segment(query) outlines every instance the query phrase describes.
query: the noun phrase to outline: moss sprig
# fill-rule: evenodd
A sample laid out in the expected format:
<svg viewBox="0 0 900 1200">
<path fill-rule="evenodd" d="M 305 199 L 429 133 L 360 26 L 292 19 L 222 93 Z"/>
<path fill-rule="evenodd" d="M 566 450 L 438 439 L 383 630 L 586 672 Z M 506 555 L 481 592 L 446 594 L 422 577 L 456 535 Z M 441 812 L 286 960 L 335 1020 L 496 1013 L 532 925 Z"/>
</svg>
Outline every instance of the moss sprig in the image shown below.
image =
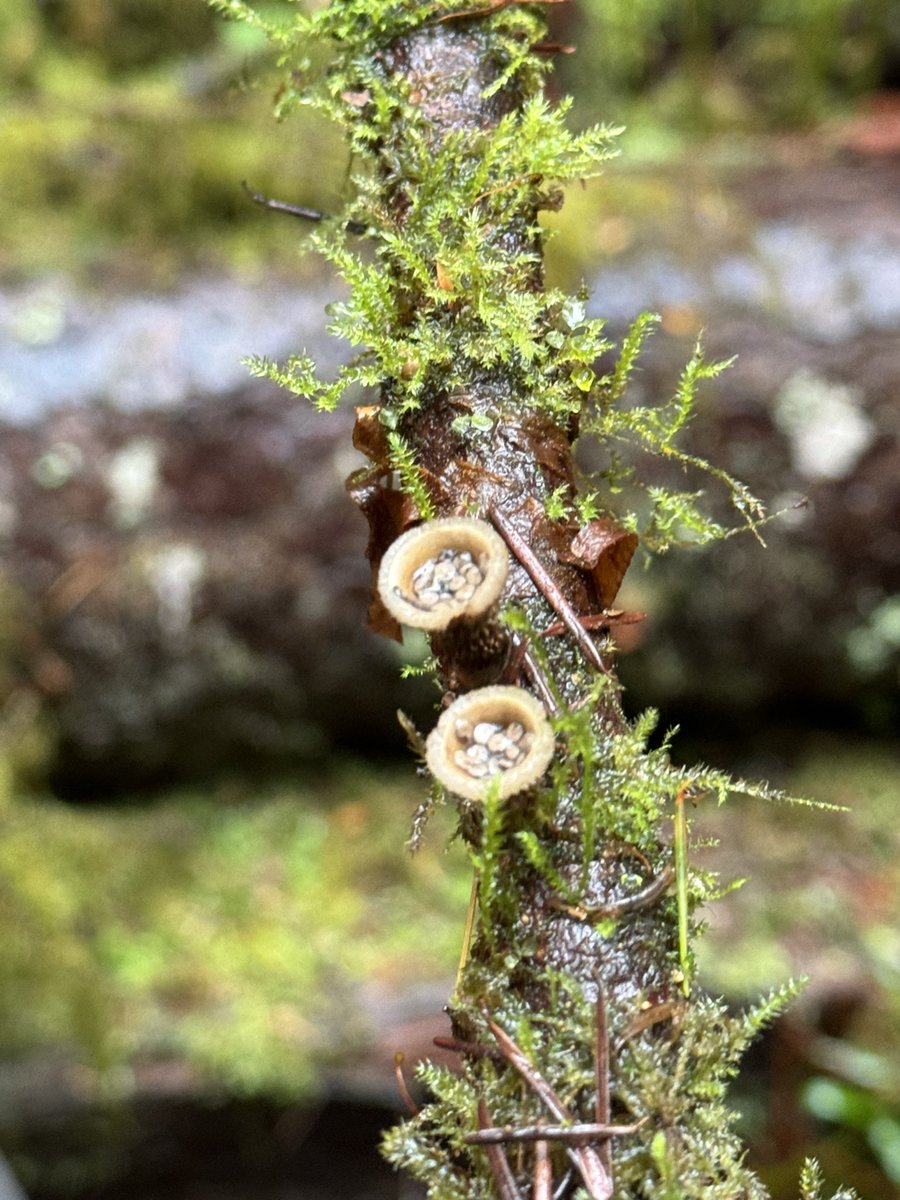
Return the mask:
<svg viewBox="0 0 900 1200">
<path fill-rule="evenodd" d="M 730 536 L 734 530 L 714 520 L 699 507 L 704 491 L 676 491 L 638 479 L 634 464 L 615 452 L 617 444 L 637 453 L 669 461 L 684 469 L 704 475 L 722 486 L 738 516 L 740 527 L 758 535 L 767 518 L 764 505 L 743 483 L 705 459 L 684 450 L 679 442 L 697 409 L 700 384 L 719 377 L 735 360 L 708 362 L 699 339 L 668 400 L 652 405 L 630 402 L 629 386 L 645 343 L 661 319 L 655 313 L 644 313 L 635 320 L 622 342 L 615 365 L 591 390 L 590 405 L 581 422 L 581 436 L 593 436 L 610 448 L 610 467 L 600 474 L 614 492 L 621 492 L 626 485 L 635 481 L 647 500 L 642 511 L 634 510 L 620 514 L 627 527 L 639 533 L 645 549 L 660 553 L 678 544 L 704 544 Z"/>
<path fill-rule="evenodd" d="M 800 1200 L 823 1200 L 823 1194 L 824 1180 L 819 1163 L 813 1159 L 806 1159 L 801 1173 L 800 1184 Z M 832 1200 L 858 1200 L 857 1193 L 851 1189 L 840 1188 L 832 1195 Z"/>
</svg>

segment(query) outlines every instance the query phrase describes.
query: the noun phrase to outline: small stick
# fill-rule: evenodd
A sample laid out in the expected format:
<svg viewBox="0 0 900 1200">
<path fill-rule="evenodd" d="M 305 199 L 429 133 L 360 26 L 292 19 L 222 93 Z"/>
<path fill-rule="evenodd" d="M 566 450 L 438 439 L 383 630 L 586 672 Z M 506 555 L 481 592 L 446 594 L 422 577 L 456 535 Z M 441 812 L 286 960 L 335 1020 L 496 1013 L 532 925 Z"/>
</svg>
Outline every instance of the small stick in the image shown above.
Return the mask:
<svg viewBox="0 0 900 1200">
<path fill-rule="evenodd" d="M 407 1109 L 412 1116 L 417 1116 L 420 1110 L 418 1106 L 413 1099 L 406 1084 L 403 1072 L 403 1064 L 405 1060 L 405 1054 L 401 1051 L 397 1051 L 394 1056 L 395 1079 L 402 1099 Z"/>
<path fill-rule="evenodd" d="M 521 1200 L 516 1182 L 504 1150 L 500 1145 L 487 1144 L 485 1148 L 488 1158 L 490 1168 L 500 1200 Z M 483 1099 L 479 1099 L 478 1106 L 478 1113 L 479 1125 L 483 1128 L 492 1126 L 492 1120 L 486 1103 Z"/>
<path fill-rule="evenodd" d="M 534 53 L 550 54 L 554 53 L 568 55 L 576 53 L 576 46 L 557 42 L 545 42 L 534 44 L 531 48 Z"/>
<path fill-rule="evenodd" d="M 673 848 L 676 884 L 679 957 L 682 975 L 682 990 L 685 996 L 689 998 L 691 992 L 689 938 L 690 915 L 689 911 L 688 842 L 688 828 L 684 802 L 691 785 L 687 783 L 678 788 L 675 797 Z"/>
<path fill-rule="evenodd" d="M 645 613 L 635 611 L 631 612 L 622 610 L 608 610 L 602 613 L 578 616 L 579 622 L 585 630 L 606 629 L 613 625 L 637 623 L 645 618 Z M 540 632 L 539 637 L 546 638 L 559 636 L 566 632 L 566 626 L 560 621 L 552 624 Z"/>
<path fill-rule="evenodd" d="M 525 1080 L 533 1091 L 557 1120 L 567 1124 L 571 1122 L 571 1116 L 568 1109 L 559 1099 L 525 1054 L 512 1039 L 492 1018 L 487 1017 L 488 1024 L 504 1057 Z"/>
<path fill-rule="evenodd" d="M 579 618 L 558 586 L 530 548 L 495 505 L 489 507 L 489 516 L 513 553 L 528 573 L 535 585 L 566 626 L 588 662 L 603 674 L 610 675 L 609 669 L 598 650 L 583 627 Z"/>
<path fill-rule="evenodd" d="M 543 177 L 538 173 L 534 173 L 530 175 L 518 177 L 506 183 L 480 193 L 472 202 L 472 206 L 491 196 L 513 188 L 525 182 L 538 182 Z"/>
<path fill-rule="evenodd" d="M 483 1145 L 502 1143 L 522 1143 L 546 1141 L 556 1141 L 567 1145 L 578 1146 L 595 1141 L 605 1142 L 612 1138 L 633 1133 L 647 1121 L 646 1116 L 638 1122 L 626 1125 L 588 1122 L 569 1125 L 552 1125 L 485 1127 L 464 1136 L 466 1144 Z"/>
<path fill-rule="evenodd" d="M 432 1039 L 433 1045 L 439 1048 L 448 1050 L 463 1055 L 475 1058 L 490 1058 L 496 1061 L 502 1061 L 502 1056 L 495 1050 L 480 1043 L 444 1036 L 437 1036 Z"/>
<path fill-rule="evenodd" d="M 295 205 L 269 197 L 251 188 L 245 179 L 241 185 L 249 197 L 256 203 L 271 210 L 280 212 L 314 222 L 319 222 L 327 219 L 327 214 L 321 211 L 304 206 Z M 347 231 L 356 234 L 365 234 L 368 230 L 368 226 L 364 223 L 350 219 L 346 224 Z"/>
<path fill-rule="evenodd" d="M 535 1157 L 533 1179 L 532 1200 L 552 1200 L 553 1181 L 552 1174 L 552 1167 L 550 1159 L 548 1143 L 544 1140 L 538 1140 L 535 1145 Z"/>
<path fill-rule="evenodd" d="M 610 1055 L 606 997 L 603 981 L 598 970 L 595 974 L 597 987 L 595 1039 L 595 1119 L 598 1125 L 608 1125 L 610 1118 Z M 608 1138 L 601 1143 L 598 1152 L 612 1184 L 614 1182 L 611 1149 Z"/>
<path fill-rule="evenodd" d="M 557 1188 L 553 1195 L 552 1200 L 563 1200 L 568 1194 L 573 1177 L 573 1169 L 569 1167 L 561 1182 Z"/>
<path fill-rule="evenodd" d="M 612 1200 L 613 1192 L 612 1182 L 604 1167 L 597 1150 L 592 1147 L 586 1146 L 568 1152 L 573 1157 L 584 1182 L 586 1190 L 591 1200 Z"/>
<path fill-rule="evenodd" d="M 610 841 L 603 849 L 604 856 L 612 856 L 621 855 L 633 858 L 639 861 L 648 874 L 652 874 L 653 866 L 648 857 L 635 846 L 629 843 L 616 839 Z"/>
<path fill-rule="evenodd" d="M 540 664 L 535 654 L 526 643 L 522 653 L 522 661 L 544 707 L 553 716 L 559 715 L 560 709 L 549 683 L 544 674 Z"/>
<path fill-rule="evenodd" d="M 454 993 L 458 991 L 462 978 L 464 969 L 468 960 L 472 937 L 474 929 L 478 902 L 479 884 L 479 875 L 477 869 L 474 869 L 468 904 L 462 944 L 454 988 Z"/>
<path fill-rule="evenodd" d="M 510 651 L 499 682 L 508 683 L 516 683 L 520 680 L 526 651 L 528 647 L 528 640 L 516 634 L 512 634 L 510 640 Z"/>
<path fill-rule="evenodd" d="M 567 1125 L 573 1124 L 570 1112 L 556 1095 L 525 1054 L 495 1021 L 488 1016 L 487 1021 L 503 1055 L 525 1080 L 554 1117 Z M 590 1145 L 568 1148 L 568 1154 L 578 1169 L 591 1200 L 610 1200 L 612 1193 L 611 1182 L 596 1150 Z"/>
<path fill-rule="evenodd" d="M 667 891 L 675 879 L 675 872 L 672 867 L 666 867 L 642 889 L 633 894 L 607 904 L 592 906 L 568 906 L 554 896 L 549 902 L 550 907 L 562 911 L 575 918 L 588 921 L 594 920 L 613 919 L 638 911 L 652 904 Z"/>
<path fill-rule="evenodd" d="M 527 638 L 513 634 L 511 640 L 511 650 L 502 677 L 503 682 L 518 682 L 522 675 L 522 667 L 530 678 L 540 699 L 549 714 L 558 715 L 560 710 L 552 689 L 537 657 L 531 649 Z"/>
</svg>

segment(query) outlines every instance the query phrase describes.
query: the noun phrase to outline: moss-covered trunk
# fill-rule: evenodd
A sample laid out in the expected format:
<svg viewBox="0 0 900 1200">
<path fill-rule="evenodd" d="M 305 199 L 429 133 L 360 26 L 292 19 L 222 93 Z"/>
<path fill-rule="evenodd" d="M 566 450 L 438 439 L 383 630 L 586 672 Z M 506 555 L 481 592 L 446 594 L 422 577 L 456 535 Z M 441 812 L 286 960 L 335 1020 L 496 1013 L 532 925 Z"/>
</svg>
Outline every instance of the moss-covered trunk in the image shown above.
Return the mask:
<svg viewBox="0 0 900 1200">
<path fill-rule="evenodd" d="M 507 1062 L 507 1096 L 487 1098 L 498 1073 L 499 1030 L 521 1035 L 523 1024 L 556 1023 L 551 1042 L 569 1025 L 575 1000 L 601 1005 L 596 1037 L 609 1038 L 602 1004 L 623 1013 L 647 1004 L 670 1016 L 678 946 L 671 902 L 653 881 L 668 870 L 669 853 L 657 834 L 640 848 L 626 838 L 601 837 L 586 860 L 583 791 L 589 784 L 582 769 L 562 771 L 551 798 L 532 791 L 505 806 L 487 847 L 484 816 L 477 810 L 464 812 L 462 826 L 479 866 L 480 913 L 452 1006 L 454 1039 L 472 1086 L 478 1122 L 525 1125 L 557 1115 Z M 533 555 L 576 617 L 598 617 L 612 600 L 616 567 L 607 568 L 608 595 L 601 596 L 595 560 L 579 560 L 578 523 L 546 515 L 549 495 L 573 512 L 576 479 L 571 447 L 578 423 L 561 423 L 534 401 L 516 366 L 501 360 L 486 367 L 471 360 L 468 379 L 448 381 L 441 371 L 430 372 L 419 403 L 397 421 L 397 430 L 410 451 L 436 515 L 479 515 L 500 528 L 515 550 L 502 601 L 525 614 L 531 635 L 559 622 L 524 560 Z M 515 120 L 530 96 L 516 77 L 498 86 L 507 63 L 478 18 L 427 24 L 392 42 L 383 56 L 388 79 L 422 114 L 409 154 L 402 123 L 384 147 L 382 173 L 386 205 L 401 231 L 416 217 L 428 223 L 428 210 L 413 215 L 407 192 L 416 186 L 421 149 L 439 160 L 451 139 L 456 148 L 447 194 L 475 168 L 485 143 L 503 118 Z M 516 652 L 529 636 L 515 641 L 496 671 L 497 681 L 527 687 L 540 681 L 549 692 L 551 706 L 586 712 L 597 736 L 623 728 L 615 679 L 606 657 L 604 677 L 564 630 L 545 641 L 539 665 Z M 491 288 L 541 290 L 543 275 L 537 210 L 548 201 L 535 177 L 497 222 L 484 223 L 483 236 L 493 249 Z M 453 1191 L 464 1191 L 488 1170 L 495 1190 L 528 1186 L 532 1155 L 518 1147 L 516 1173 L 502 1149 L 471 1150 L 453 1166 Z M 402 1130 L 391 1142 L 391 1153 L 421 1173 L 437 1195 L 445 1195 L 432 1154 L 455 1158 L 431 1109 L 418 1120 L 427 1136 Z M 550 1170 L 558 1184 L 565 1176 L 599 1196 L 612 1195 L 611 1163 L 606 1143 L 596 1142 L 578 1152 L 558 1145 Z M 533 1063 L 574 1122 L 610 1121 L 594 1075 L 588 1087 L 559 1086 L 532 1037 Z M 434 271 L 447 300 L 437 306 L 409 289 L 409 304 L 427 304 L 431 321 L 446 325 L 450 336 L 460 311 L 471 303 L 466 278 L 455 279 L 452 266 L 435 258 Z M 441 680 L 450 697 L 465 686 L 470 667 L 465 640 L 436 645 Z M 606 522 L 604 548 L 632 549 L 629 539 Z M 627 912 L 630 896 L 650 893 L 651 900 Z M 382 406 L 391 406 L 393 382 L 382 391 Z M 581 1070 L 599 1051 L 593 1038 Z M 495 188 L 523 182 L 500 178 Z M 374 526 L 373 558 L 381 551 Z M 440 230 L 452 247 L 453 229 Z"/>
<path fill-rule="evenodd" d="M 649 549 L 724 532 L 695 509 L 695 496 L 646 485 L 643 507 L 614 517 L 612 483 L 635 480 L 616 449 L 627 442 L 692 468 L 707 466 L 676 447 L 700 380 L 718 372 L 696 351 L 671 401 L 649 406 L 621 402 L 650 317 L 640 317 L 608 376 L 595 373 L 605 343 L 601 323 L 585 319 L 583 301 L 543 287 L 541 210 L 560 206 L 559 180 L 592 174 L 608 153 L 609 132 L 600 126 L 575 137 L 541 94 L 547 61 L 538 4 L 344 0 L 287 30 L 270 30 L 296 69 L 284 103 L 310 98 L 301 48 L 310 37 L 327 43 L 332 54 L 315 96 L 347 128 L 357 167 L 350 211 L 319 243 L 351 284 L 351 298 L 335 308 L 332 328 L 365 349 L 332 383 L 321 383 L 307 357 L 259 369 L 326 407 L 355 385 L 378 388 L 378 401 L 358 409 L 354 443 L 372 462 L 348 481 L 351 494 L 369 519 L 373 629 L 399 637 L 399 621 L 429 630 L 445 709 L 424 748 L 437 799 L 453 798 L 477 877 L 468 948 L 450 1007 L 459 1071 L 423 1067 L 432 1100 L 385 1140 L 389 1157 L 424 1181 L 435 1200 L 589 1195 L 597 1200 L 737 1200 L 765 1195 L 744 1161 L 723 1096 L 742 1049 L 790 989 L 738 1018 L 692 987 L 689 940 L 693 907 L 714 893 L 714 881 L 690 865 L 687 799 L 712 791 L 722 800 L 732 782 L 717 771 L 673 767 L 666 743 L 650 749 L 654 715 L 625 719 L 613 667 L 610 631 L 623 616 L 610 609 L 640 534 Z M 611 469 L 592 486 L 577 478 L 572 447 L 586 430 L 608 448 Z M 754 526 L 760 507 L 739 483 L 707 467 L 727 488 L 745 523 Z M 240 0 L 221 0 L 225 8 L 248 15 Z M 368 230 L 362 249 L 347 233 Z"/>
<path fill-rule="evenodd" d="M 418 406 L 403 415 L 398 429 L 412 451 L 436 513 L 481 516 L 515 532 L 551 577 L 574 614 L 596 617 L 605 607 L 594 571 L 578 567 L 577 523 L 547 517 L 545 507 L 552 492 L 571 509 L 575 485 L 571 433 L 533 402 L 516 370 L 501 361 L 487 369 L 472 361 L 468 380 L 449 387 L 439 371 L 432 372 Z M 555 888 L 529 861 L 515 835 L 521 829 L 535 829 L 551 853 L 557 870 L 579 890 L 582 905 L 593 908 L 621 901 L 627 892 L 642 889 L 669 854 L 658 844 L 639 861 L 632 846 L 607 842 L 591 863 L 589 876 L 579 885 L 583 852 L 576 803 L 565 788 L 551 811 L 529 803 L 507 814 L 499 866 L 505 877 L 503 901 L 492 918 L 490 953 L 479 936 L 474 959 L 489 965 L 496 984 L 543 998 L 538 981 L 550 967 L 567 972 L 592 996 L 599 975 L 612 999 L 649 995 L 656 1002 L 669 999 L 674 947 L 671 905 L 660 902 L 623 919 L 603 938 L 590 923 L 561 913 Z M 383 59 L 394 87 L 413 98 L 422 116 L 424 148 L 437 159 L 452 137 L 459 148 L 452 165 L 462 178 L 470 172 L 500 119 L 520 112 L 528 96 L 515 80 L 492 92 L 505 66 L 481 20 L 430 23 L 391 44 Z M 493 289 L 522 288 L 521 259 L 532 260 L 528 286 L 536 291 L 543 285 L 537 211 L 544 198 L 536 185 L 483 233 L 495 249 Z M 597 725 L 621 726 L 617 692 L 611 674 L 600 697 L 594 696 L 596 669 L 566 635 L 544 640 L 545 672 L 568 707 L 593 706 Z M 407 189 L 415 185 L 420 141 L 408 160 L 402 124 L 385 149 L 385 197 L 401 231 L 408 219 Z M 502 601 L 523 610 L 535 631 L 551 627 L 559 619 L 515 554 Z M 446 287 L 446 302 L 432 310 L 430 319 L 452 326 L 459 310 L 470 303 L 465 282 L 434 261 Z M 454 650 L 466 654 L 465 642 L 441 653 L 439 667 L 443 686 L 455 694 L 467 670 L 455 661 Z M 503 682 L 529 686 L 527 667 L 510 662 L 497 673 Z M 628 539 L 607 526 L 608 547 L 621 546 Z M 382 403 L 391 404 L 392 383 L 386 384 Z M 451 196 L 457 182 L 450 176 L 445 183 Z M 462 414 L 466 419 L 458 433 L 453 425 Z M 465 975 L 459 993 L 468 993 Z M 514 958 L 513 971 L 503 965 Z"/>
</svg>

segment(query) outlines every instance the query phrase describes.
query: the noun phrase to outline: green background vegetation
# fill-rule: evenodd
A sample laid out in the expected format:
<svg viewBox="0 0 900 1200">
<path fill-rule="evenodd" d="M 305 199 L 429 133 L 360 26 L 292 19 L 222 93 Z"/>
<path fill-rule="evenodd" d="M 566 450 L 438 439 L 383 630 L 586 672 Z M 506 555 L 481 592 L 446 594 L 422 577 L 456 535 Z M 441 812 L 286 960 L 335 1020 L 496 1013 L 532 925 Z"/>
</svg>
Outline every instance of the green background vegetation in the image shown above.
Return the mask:
<svg viewBox="0 0 900 1200">
<path fill-rule="evenodd" d="M 3 116 L 0 167 L 0 277 L 20 278 L 47 271 L 66 271 L 95 282 L 172 282 L 194 268 L 227 266 L 249 272 L 271 271 L 283 259 L 284 233 L 247 201 L 238 184 L 245 178 L 262 191 L 328 209 L 338 203 L 348 167 L 339 132 L 311 115 L 296 117 L 282 130 L 271 119 L 272 106 L 281 82 L 261 32 L 216 17 L 198 0 L 8 0 L 0 13 L 0 82 Z M 716 134 L 730 153 L 747 135 L 806 126 L 841 111 L 880 80 L 900 40 L 900 19 L 891 0 L 638 0 L 625 6 L 605 0 L 587 0 L 560 11 L 561 37 L 577 43 L 578 52 L 559 61 L 558 88 L 575 93 L 575 123 L 626 123 L 628 159 L 677 155 L 689 140 Z M 288 0 L 258 6 L 276 14 L 292 9 Z"/>
</svg>

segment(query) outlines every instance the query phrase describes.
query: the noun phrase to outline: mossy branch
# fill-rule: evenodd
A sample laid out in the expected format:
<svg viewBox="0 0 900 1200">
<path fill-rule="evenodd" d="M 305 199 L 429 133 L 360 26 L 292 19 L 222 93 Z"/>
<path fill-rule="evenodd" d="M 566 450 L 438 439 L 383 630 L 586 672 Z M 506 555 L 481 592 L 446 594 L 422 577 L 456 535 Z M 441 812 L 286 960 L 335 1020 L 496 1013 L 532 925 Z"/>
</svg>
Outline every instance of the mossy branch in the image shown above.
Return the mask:
<svg viewBox="0 0 900 1200">
<path fill-rule="evenodd" d="M 360 411 L 357 441 L 373 463 L 354 491 L 369 520 L 373 566 L 409 525 L 434 516 L 477 516 L 492 522 L 515 561 L 492 612 L 446 622 L 431 636 L 439 684 L 455 705 L 438 723 L 443 758 L 471 774 L 459 798 L 459 829 L 475 868 L 479 891 L 452 1009 L 460 1072 L 424 1065 L 419 1073 L 432 1098 L 417 1116 L 387 1135 L 385 1153 L 426 1183 L 431 1200 L 524 1196 L 536 1183 L 530 1151 L 486 1153 L 470 1141 L 479 1125 L 524 1126 L 543 1119 L 626 1128 L 610 1144 L 553 1142 L 544 1161 L 565 1196 L 589 1194 L 594 1200 L 761 1200 L 766 1192 L 748 1167 L 725 1092 L 748 1043 L 797 991 L 792 982 L 737 1017 L 691 981 L 697 909 L 728 888 L 695 860 L 704 843 L 692 833 L 691 802 L 703 794 L 783 798 L 766 785 L 731 780 L 723 771 L 674 765 L 668 735 L 654 747 L 655 713 L 626 720 L 612 668 L 612 645 L 601 629 L 639 535 L 649 551 L 730 536 L 700 505 L 702 491 L 669 490 L 624 457 L 674 464 L 723 485 L 743 527 L 756 533 L 767 517 L 745 485 L 681 446 L 702 386 L 729 365 L 707 362 L 698 344 L 667 402 L 631 404 L 628 389 L 656 316 L 643 314 L 627 334 L 611 372 L 599 375 L 598 360 L 611 349 L 602 321 L 587 318 L 584 300 L 543 286 L 541 210 L 560 207 L 559 183 L 596 174 L 613 152 L 614 129 L 600 125 L 576 135 L 566 127 L 568 102 L 552 106 L 540 91 L 548 65 L 534 50 L 544 33 L 540 3 L 395 0 L 344 0 L 269 31 L 291 73 L 278 109 L 311 103 L 343 124 L 354 159 L 348 210 L 372 234 L 365 249 L 348 238 L 343 216 L 312 237 L 349 286 L 349 297 L 333 307 L 331 330 L 360 349 L 333 381 L 319 381 L 310 358 L 299 354 L 280 366 L 256 359 L 251 368 L 326 409 L 360 388 L 378 388 L 378 403 Z M 528 754 L 523 725 L 507 717 L 453 721 L 462 691 L 483 697 L 526 693 L 552 764 L 544 776 L 501 793 L 515 770 L 500 753 Z M 488 568 L 453 546 L 422 565 L 429 611 L 440 602 L 436 565 L 462 596 Z M 572 449 L 579 435 L 600 440 L 611 465 L 579 495 Z M 216 0 L 220 10 L 266 25 L 239 0 Z M 818 1196 L 816 1168 L 806 1167 L 802 1200 Z M 386 608 L 375 600 L 375 627 L 394 633 Z M 566 636 L 541 637 L 560 616 Z M 626 493 L 638 499 L 627 510 L 612 515 Z"/>
</svg>

